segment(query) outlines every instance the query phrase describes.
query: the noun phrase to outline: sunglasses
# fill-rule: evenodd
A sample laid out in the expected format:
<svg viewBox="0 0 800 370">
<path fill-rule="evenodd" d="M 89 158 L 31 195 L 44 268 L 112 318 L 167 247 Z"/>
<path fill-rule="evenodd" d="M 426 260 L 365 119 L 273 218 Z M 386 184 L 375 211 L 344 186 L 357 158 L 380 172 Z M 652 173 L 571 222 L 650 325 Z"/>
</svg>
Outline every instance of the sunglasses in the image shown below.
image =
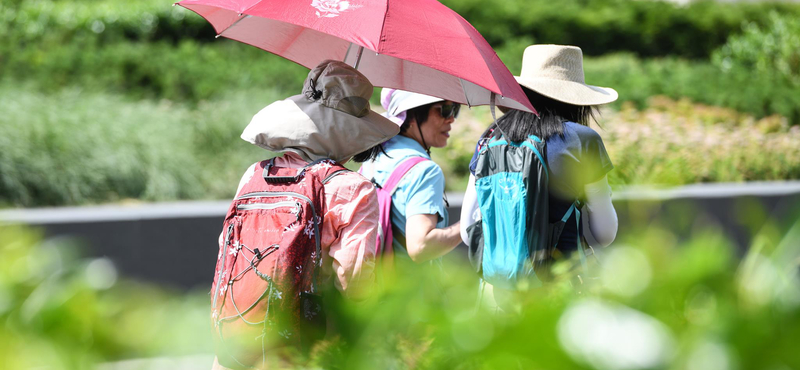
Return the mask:
<svg viewBox="0 0 800 370">
<path fill-rule="evenodd" d="M 457 118 L 459 114 L 461 104 L 444 104 L 440 105 L 433 106 L 440 109 L 441 115 L 444 119 L 453 118 Z"/>
</svg>

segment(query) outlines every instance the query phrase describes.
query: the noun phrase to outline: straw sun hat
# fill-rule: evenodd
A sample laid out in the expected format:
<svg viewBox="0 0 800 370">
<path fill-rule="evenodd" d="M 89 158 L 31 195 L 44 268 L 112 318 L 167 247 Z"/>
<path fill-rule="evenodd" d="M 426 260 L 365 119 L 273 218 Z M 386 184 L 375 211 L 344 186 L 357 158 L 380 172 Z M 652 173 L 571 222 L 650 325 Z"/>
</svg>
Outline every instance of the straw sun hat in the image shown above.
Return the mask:
<svg viewBox="0 0 800 370">
<path fill-rule="evenodd" d="M 570 104 L 584 106 L 605 104 L 615 101 L 618 97 L 618 93 L 614 89 L 589 85 L 585 83 L 581 49 L 575 46 L 555 45 L 532 45 L 525 48 L 520 76 L 515 76 L 519 84 L 540 94 L 556 100 Z"/>
</svg>

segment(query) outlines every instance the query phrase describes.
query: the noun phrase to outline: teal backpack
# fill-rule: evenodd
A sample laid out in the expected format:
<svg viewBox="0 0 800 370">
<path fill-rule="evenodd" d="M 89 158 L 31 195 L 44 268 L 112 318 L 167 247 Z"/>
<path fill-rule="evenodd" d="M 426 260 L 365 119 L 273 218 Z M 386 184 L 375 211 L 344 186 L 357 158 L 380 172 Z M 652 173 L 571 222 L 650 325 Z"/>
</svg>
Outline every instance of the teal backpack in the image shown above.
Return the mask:
<svg viewBox="0 0 800 370">
<path fill-rule="evenodd" d="M 480 215 L 474 215 L 466 222 L 473 222 L 467 229 L 470 260 L 485 282 L 504 289 L 517 290 L 540 286 L 542 277 L 536 274 L 547 267 L 565 224 L 574 211 L 580 227 L 580 213 L 576 204 L 572 205 L 560 221 L 550 224 L 549 219 L 549 197 L 548 192 L 549 174 L 546 158 L 546 143 L 534 135 L 521 142 L 509 142 L 500 134 L 485 142 L 479 153 L 475 170 L 475 185 Z M 585 255 L 582 245 L 578 248 L 581 258 L 581 263 L 585 264 Z"/>
</svg>

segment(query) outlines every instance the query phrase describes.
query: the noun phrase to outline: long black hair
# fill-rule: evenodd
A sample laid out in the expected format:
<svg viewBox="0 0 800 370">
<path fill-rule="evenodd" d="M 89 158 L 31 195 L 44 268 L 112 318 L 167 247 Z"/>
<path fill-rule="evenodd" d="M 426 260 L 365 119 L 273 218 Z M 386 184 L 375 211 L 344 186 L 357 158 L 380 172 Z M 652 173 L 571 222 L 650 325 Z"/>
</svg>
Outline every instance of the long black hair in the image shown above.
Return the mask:
<svg viewBox="0 0 800 370">
<path fill-rule="evenodd" d="M 382 153 L 388 155 L 385 151 L 383 147 L 383 143 L 374 146 L 353 156 L 352 160 L 358 163 L 362 163 L 368 161 L 376 159 L 378 155 Z"/>
<path fill-rule="evenodd" d="M 584 106 L 574 105 L 555 100 L 522 86 L 523 90 L 531 103 L 539 114 L 538 118 L 535 114 L 518 110 L 510 110 L 501 117 L 486 130 L 482 136 L 496 135 L 502 131 L 512 142 L 524 141 L 528 136 L 533 135 L 545 140 L 554 135 L 563 135 L 565 122 L 569 121 L 588 126 L 591 121 L 596 119 L 598 112 L 597 106 Z M 499 125 L 500 131 L 496 130 Z"/>
</svg>

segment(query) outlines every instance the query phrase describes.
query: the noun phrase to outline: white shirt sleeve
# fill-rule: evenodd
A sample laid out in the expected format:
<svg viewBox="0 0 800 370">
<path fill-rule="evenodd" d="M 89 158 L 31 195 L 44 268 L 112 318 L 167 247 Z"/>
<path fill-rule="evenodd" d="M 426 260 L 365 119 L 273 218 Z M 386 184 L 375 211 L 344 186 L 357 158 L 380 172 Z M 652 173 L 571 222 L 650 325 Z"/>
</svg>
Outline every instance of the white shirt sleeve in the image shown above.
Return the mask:
<svg viewBox="0 0 800 370">
<path fill-rule="evenodd" d="M 585 185 L 586 203 L 582 210 L 582 224 L 585 237 L 590 246 L 606 247 L 614 241 L 618 228 L 618 222 L 617 215 L 611 200 L 611 189 L 608 183 L 606 175 L 602 179 L 594 183 Z"/>
<path fill-rule="evenodd" d="M 476 222 L 481 219 L 475 186 L 475 179 L 474 175 L 470 175 L 468 185 L 462 203 L 460 222 L 460 233 L 462 241 L 469 246 L 469 242 L 467 232 L 467 228 Z"/>
</svg>

